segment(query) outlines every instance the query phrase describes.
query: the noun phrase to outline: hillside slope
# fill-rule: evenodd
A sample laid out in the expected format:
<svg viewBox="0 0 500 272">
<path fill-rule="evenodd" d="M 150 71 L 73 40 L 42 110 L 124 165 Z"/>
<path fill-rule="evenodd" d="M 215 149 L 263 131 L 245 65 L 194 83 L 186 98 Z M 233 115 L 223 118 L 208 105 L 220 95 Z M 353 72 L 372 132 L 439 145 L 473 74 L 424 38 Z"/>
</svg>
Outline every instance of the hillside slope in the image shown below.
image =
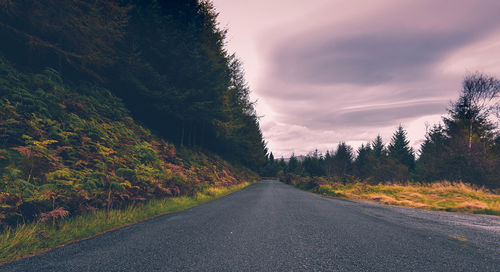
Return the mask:
<svg viewBox="0 0 500 272">
<path fill-rule="evenodd" d="M 20 72 L 0 56 L 0 180 L 0 228 L 34 220 L 51 220 L 62 216 L 79 214 L 98 209 L 120 208 L 132 203 L 142 202 L 147 199 L 192 194 L 208 186 L 224 186 L 257 179 L 257 175 L 243 167 L 234 167 L 215 155 L 195 150 L 176 149 L 174 145 L 161 139 L 149 130 L 134 121 L 120 99 L 107 90 L 91 83 L 83 82 L 72 84 L 65 82 L 57 71 L 48 68 L 35 74 Z"/>
<path fill-rule="evenodd" d="M 201 147 L 215 153 L 232 162 L 242 164 L 257 172 L 265 162 L 267 150 L 259 124 L 259 118 L 250 97 L 250 89 L 245 80 L 242 63 L 225 48 L 227 32 L 217 24 L 217 11 L 210 1 L 194 0 L 113 0 L 99 1 L 77 0 L 68 1 L 52 0 L 39 1 L 33 0 L 0 0 L 0 50 L 6 59 L 25 71 L 36 73 L 47 67 L 53 68 L 68 82 L 90 81 L 104 87 L 121 99 L 135 120 L 152 129 L 161 137 L 179 145 L 191 147 Z"/>
</svg>

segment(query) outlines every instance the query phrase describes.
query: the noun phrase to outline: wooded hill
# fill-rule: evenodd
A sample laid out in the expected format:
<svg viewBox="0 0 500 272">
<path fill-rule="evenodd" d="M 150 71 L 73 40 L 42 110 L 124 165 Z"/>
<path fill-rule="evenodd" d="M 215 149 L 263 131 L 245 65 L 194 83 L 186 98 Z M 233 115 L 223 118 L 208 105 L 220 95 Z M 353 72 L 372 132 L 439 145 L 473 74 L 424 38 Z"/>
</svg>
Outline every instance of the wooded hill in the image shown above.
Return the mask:
<svg viewBox="0 0 500 272">
<path fill-rule="evenodd" d="M 209 185 L 226 185 L 258 178 L 248 168 L 258 171 L 265 161 L 266 149 L 244 77 L 240 62 L 224 49 L 225 31 L 217 27 L 215 10 L 210 3 L 192 0 L 99 1 L 77 0 L 18 1 L 0 0 L 0 139 L 0 226 L 14 225 L 19 222 L 52 218 L 104 208 L 116 208 L 151 198 L 193 193 Z"/>
<path fill-rule="evenodd" d="M 256 170 L 264 161 L 265 147 L 252 103 L 249 99 L 249 90 L 245 82 L 240 62 L 224 49 L 225 31 L 218 28 L 216 20 L 217 14 L 210 2 L 193 0 L 108 0 L 100 1 L 78 0 L 50 0 L 44 1 L 22 0 L 18 1 L 0 0 L 0 48 L 9 60 L 23 68 L 35 72 L 50 67 L 58 71 L 66 81 L 77 82 L 83 79 L 98 83 L 122 99 L 134 118 L 176 144 L 190 146 L 200 146 L 216 152 L 233 161 L 240 162 Z"/>
</svg>

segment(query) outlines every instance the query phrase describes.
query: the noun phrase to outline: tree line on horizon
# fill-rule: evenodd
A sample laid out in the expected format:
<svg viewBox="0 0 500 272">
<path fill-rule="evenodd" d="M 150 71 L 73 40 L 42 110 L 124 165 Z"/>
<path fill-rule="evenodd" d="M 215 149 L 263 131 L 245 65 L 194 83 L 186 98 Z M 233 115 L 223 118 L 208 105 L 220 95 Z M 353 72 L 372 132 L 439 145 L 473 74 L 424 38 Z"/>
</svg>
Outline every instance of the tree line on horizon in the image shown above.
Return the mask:
<svg viewBox="0 0 500 272">
<path fill-rule="evenodd" d="M 249 97 L 249 88 L 245 80 L 241 62 L 225 49 L 226 30 L 219 28 L 217 21 L 217 12 L 210 1 L 196 0 L 112 0 L 95 1 L 77 0 L 70 1 L 0 0 L 0 50 L 9 61 L 22 71 L 36 72 L 49 67 L 57 71 L 68 84 L 79 85 L 82 81 L 90 82 L 106 88 L 122 99 L 134 118 L 160 135 L 179 146 L 208 149 L 233 162 L 241 164 L 258 171 L 265 161 L 266 149 L 253 103 Z"/>
<path fill-rule="evenodd" d="M 452 181 L 462 181 L 481 186 L 492 188 L 500 188 L 500 132 L 497 125 L 499 118 L 499 112 L 500 80 L 482 73 L 474 73 L 468 75 L 464 78 L 459 98 L 450 105 L 447 116 L 442 118 L 442 123 L 433 125 L 426 133 L 424 142 L 421 144 L 418 159 L 415 151 L 411 146 L 404 128 L 400 125 L 394 133 L 389 143 L 384 143 L 381 137 L 377 136 L 373 141 L 361 145 L 356 151 L 346 143 L 341 142 L 334 151 L 328 151 L 323 155 L 317 150 L 310 153 L 301 161 L 293 154 L 287 162 L 282 158 L 278 160 L 268 157 L 266 168 L 266 176 L 281 175 L 295 175 L 315 177 L 332 177 L 345 182 L 353 179 L 375 183 L 387 181 L 403 182 L 408 181 L 429 182 L 445 180 Z"/>
</svg>

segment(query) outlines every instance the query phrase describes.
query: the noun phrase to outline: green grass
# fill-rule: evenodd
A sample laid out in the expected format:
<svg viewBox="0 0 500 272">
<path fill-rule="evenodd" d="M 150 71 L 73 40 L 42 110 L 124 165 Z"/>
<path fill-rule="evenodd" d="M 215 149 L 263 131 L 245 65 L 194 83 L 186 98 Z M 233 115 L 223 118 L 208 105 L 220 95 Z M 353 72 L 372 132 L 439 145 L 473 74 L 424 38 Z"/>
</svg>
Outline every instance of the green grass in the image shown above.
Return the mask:
<svg viewBox="0 0 500 272">
<path fill-rule="evenodd" d="M 251 184 L 246 182 L 228 187 L 215 187 L 209 188 L 191 197 L 183 196 L 179 197 L 151 200 L 143 204 L 130 206 L 126 209 L 105 211 L 101 210 L 82 215 L 60 220 L 54 225 L 51 223 L 43 223 L 37 222 L 18 226 L 14 229 L 8 230 L 0 234 L 0 264 L 8 262 L 27 256 L 45 251 L 72 241 L 83 239 L 120 227 L 142 221 L 149 218 L 168 213 L 181 211 L 219 198 L 241 189 Z"/>
<path fill-rule="evenodd" d="M 500 195 L 493 193 L 485 188 L 478 188 L 462 182 L 454 182 L 443 181 L 426 184 L 424 183 L 407 183 L 403 184 L 395 183 L 382 183 L 375 185 L 366 184 L 361 182 L 356 182 L 344 184 L 340 183 L 331 183 L 321 185 L 312 190 L 315 193 L 335 197 L 340 197 L 357 200 L 366 200 L 389 205 L 400 206 L 432 210 L 458 212 L 481 214 L 500 215 Z"/>
</svg>

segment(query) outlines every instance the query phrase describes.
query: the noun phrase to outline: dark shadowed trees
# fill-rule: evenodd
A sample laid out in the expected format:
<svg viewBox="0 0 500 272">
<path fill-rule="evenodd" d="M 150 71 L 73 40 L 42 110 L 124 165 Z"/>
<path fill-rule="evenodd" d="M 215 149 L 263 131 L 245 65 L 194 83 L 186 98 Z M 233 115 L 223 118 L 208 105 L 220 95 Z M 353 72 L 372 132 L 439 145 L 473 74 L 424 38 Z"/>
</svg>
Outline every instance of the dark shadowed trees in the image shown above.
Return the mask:
<svg viewBox="0 0 500 272">
<path fill-rule="evenodd" d="M 329 176 L 333 176 L 335 173 L 335 164 L 334 157 L 333 157 L 335 153 L 332 149 L 332 151 L 327 150 L 324 157 L 324 170 L 326 175 Z"/>
<path fill-rule="evenodd" d="M 426 133 L 425 139 L 420 148 L 420 156 L 416 164 L 416 174 L 417 180 L 422 181 L 429 182 L 441 179 L 449 179 L 450 175 L 449 154 L 449 141 L 444 128 L 441 124 L 435 125 Z"/>
<path fill-rule="evenodd" d="M 300 174 L 299 167 L 299 162 L 294 153 L 293 152 L 291 156 L 289 159 L 287 166 L 289 172 L 292 173 L 296 174 Z"/>
<path fill-rule="evenodd" d="M 224 48 L 226 30 L 219 28 L 217 21 L 217 13 L 210 1 L 186 0 L 114 0 L 92 1 L 80 0 L 68 1 L 0 0 L 0 49 L 10 60 L 26 69 L 35 69 L 50 67 L 59 71 L 66 80 L 77 82 L 82 80 L 93 81 L 110 89 L 124 101 L 134 118 L 171 141 L 181 146 L 200 147 L 214 151 L 235 162 L 239 162 L 257 170 L 265 163 L 265 146 L 253 103 L 249 99 L 249 91 L 240 62 Z"/>
<path fill-rule="evenodd" d="M 44 1 L 22 0 L 16 1 L 0 0 L 0 35 L 2 42 L 0 47 L 4 52 L 9 53 L 9 57 L 17 63 L 29 67 L 37 68 L 50 66 L 59 70 L 64 70 L 67 76 L 82 76 L 83 74 L 100 81 L 105 79 L 100 73 L 115 63 L 120 55 L 118 43 L 123 40 L 129 20 L 129 13 L 131 6 L 110 0 L 98 1 L 86 1 L 82 0 L 68 1 L 48 0 Z"/>
<path fill-rule="evenodd" d="M 303 168 L 305 173 L 311 176 L 325 176 L 324 158 L 322 154 L 316 149 L 314 152 L 312 152 L 306 156 L 302 163 Z"/>
<path fill-rule="evenodd" d="M 464 129 L 467 135 L 466 140 L 467 149 L 471 152 L 474 139 L 477 141 L 489 136 L 488 132 L 492 131 L 493 125 L 488 119 L 492 113 L 498 109 L 499 103 L 498 99 L 500 94 L 500 81 L 496 78 L 479 73 L 475 73 L 466 76 L 462 85 L 462 90 L 459 99 L 451 105 L 450 113 L 452 120 L 448 120 L 450 126 L 457 126 L 449 129 Z"/>
<path fill-rule="evenodd" d="M 334 163 L 333 167 L 335 175 L 340 176 L 345 176 L 347 174 L 352 174 L 352 165 L 354 157 L 353 151 L 352 147 L 348 145 L 344 142 L 340 142 L 338 146 L 336 151 L 332 159 Z"/>
<path fill-rule="evenodd" d="M 372 143 L 372 149 L 373 153 L 376 158 L 381 158 L 387 155 L 387 151 L 385 147 L 382 139 L 380 135 L 378 135 L 374 140 Z"/>
<path fill-rule="evenodd" d="M 369 143 L 365 145 L 363 143 L 358 149 L 356 158 L 354 162 L 354 167 L 355 171 L 354 172 L 356 176 L 362 179 L 366 179 L 372 177 L 374 172 L 376 168 L 376 159 L 373 151 Z"/>
<path fill-rule="evenodd" d="M 495 140 L 498 135 L 496 128 L 496 122 L 498 122 L 498 115 L 499 95 L 500 87 L 498 79 L 479 73 L 475 73 L 465 77 L 459 97 L 457 101 L 451 104 L 449 111 L 449 117 L 443 118 L 447 139 L 446 146 L 447 164 L 447 178 L 453 180 L 461 180 L 482 185 L 486 185 L 491 187 L 498 186 L 498 165 L 499 167 L 498 155 L 495 151 Z"/>
<path fill-rule="evenodd" d="M 388 147 L 388 154 L 390 158 L 397 162 L 402 164 L 408 168 L 409 171 L 413 170 L 415 161 L 414 152 L 407 137 L 407 133 L 406 132 L 401 125 L 400 125 L 394 134 Z"/>
</svg>

